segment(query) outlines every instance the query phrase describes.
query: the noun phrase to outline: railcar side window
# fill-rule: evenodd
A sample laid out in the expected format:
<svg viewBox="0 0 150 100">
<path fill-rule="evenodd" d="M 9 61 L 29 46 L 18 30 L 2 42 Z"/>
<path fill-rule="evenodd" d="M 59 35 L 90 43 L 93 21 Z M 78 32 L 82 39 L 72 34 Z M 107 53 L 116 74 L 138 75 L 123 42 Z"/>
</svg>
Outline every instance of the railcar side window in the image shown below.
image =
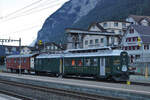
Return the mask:
<svg viewBox="0 0 150 100">
<path fill-rule="evenodd" d="M 77 60 L 77 65 L 79 66 L 83 66 L 83 60 L 81 59 L 79 60 Z"/>
<path fill-rule="evenodd" d="M 95 58 L 93 60 L 93 66 L 98 66 L 98 60 L 99 59 Z"/>
<path fill-rule="evenodd" d="M 24 63 L 26 63 L 26 58 L 24 58 Z"/>
<path fill-rule="evenodd" d="M 20 63 L 20 59 L 17 59 L 16 57 L 16 62 Z"/>
<path fill-rule="evenodd" d="M 89 58 L 85 58 L 85 66 L 90 66 L 90 59 Z"/>
<path fill-rule="evenodd" d="M 42 60 L 40 58 L 38 61 L 40 65 L 42 64 Z"/>
<path fill-rule="evenodd" d="M 12 62 L 11 61 L 11 59 L 8 59 L 8 63 Z"/>
<path fill-rule="evenodd" d="M 75 60 L 73 58 L 72 62 L 72 66 L 75 66 Z"/>
<path fill-rule="evenodd" d="M 73 60 L 69 59 L 65 59 L 64 63 L 65 61 L 65 66 L 71 66 L 72 65 L 71 62 Z"/>
<path fill-rule="evenodd" d="M 14 63 L 16 63 L 16 59 L 14 57 Z"/>
</svg>

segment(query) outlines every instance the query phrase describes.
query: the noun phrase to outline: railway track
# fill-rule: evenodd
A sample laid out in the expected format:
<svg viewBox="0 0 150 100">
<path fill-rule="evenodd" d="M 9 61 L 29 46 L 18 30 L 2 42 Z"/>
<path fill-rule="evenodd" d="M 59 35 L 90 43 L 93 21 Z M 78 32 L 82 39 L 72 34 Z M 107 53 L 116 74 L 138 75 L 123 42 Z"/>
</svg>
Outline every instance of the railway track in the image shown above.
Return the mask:
<svg viewBox="0 0 150 100">
<path fill-rule="evenodd" d="M 80 100 L 125 100 L 120 98 L 114 97 L 116 98 L 112 97 L 109 97 L 98 95 L 93 94 L 81 93 L 73 91 L 59 89 L 51 88 L 44 87 L 38 86 L 27 84 L 20 83 L 9 81 L 4 80 L 0 80 L 0 84 L 10 85 L 18 88 L 19 87 L 24 88 L 28 89 L 27 88 L 38 91 L 41 91 L 45 93 L 45 92 L 47 93 L 51 93 L 63 96 L 68 96 L 76 98 L 80 98 Z M 32 98 L 20 95 L 21 94 L 16 94 L 6 91 L 1 91 L 5 94 L 6 94 L 19 98 L 23 100 L 32 100 L 35 98 Z"/>
<path fill-rule="evenodd" d="M 34 100 L 32 98 L 21 95 L 17 94 L 13 92 L 2 90 L 0 90 L 0 93 L 3 94 L 13 97 L 14 97 L 21 100 Z"/>
</svg>

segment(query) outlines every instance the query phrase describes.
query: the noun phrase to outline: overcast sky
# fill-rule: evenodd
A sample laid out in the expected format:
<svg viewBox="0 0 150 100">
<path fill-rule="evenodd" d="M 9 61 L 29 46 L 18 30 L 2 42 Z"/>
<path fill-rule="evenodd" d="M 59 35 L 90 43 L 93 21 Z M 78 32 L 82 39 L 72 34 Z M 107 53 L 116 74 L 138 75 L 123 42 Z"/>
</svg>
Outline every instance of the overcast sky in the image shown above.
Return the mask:
<svg viewBox="0 0 150 100">
<path fill-rule="evenodd" d="M 21 36 L 22 41 L 22 45 L 27 45 L 31 44 L 33 40 L 35 40 L 37 36 L 37 32 L 41 29 L 42 25 L 47 17 L 57 10 L 59 8 L 67 1 L 70 1 L 68 0 L 0 0 L 0 39 L 4 39 L 2 38 L 9 39 L 7 38 L 15 39 L 19 39 Z M 18 43 L 8 43 L 11 45 L 18 45 Z"/>
</svg>

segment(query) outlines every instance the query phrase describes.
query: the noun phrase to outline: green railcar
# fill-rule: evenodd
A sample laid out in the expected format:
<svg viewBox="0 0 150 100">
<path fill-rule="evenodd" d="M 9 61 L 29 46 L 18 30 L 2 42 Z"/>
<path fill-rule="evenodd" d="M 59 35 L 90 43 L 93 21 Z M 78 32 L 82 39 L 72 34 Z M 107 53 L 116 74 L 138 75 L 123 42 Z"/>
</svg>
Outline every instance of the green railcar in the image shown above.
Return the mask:
<svg viewBox="0 0 150 100">
<path fill-rule="evenodd" d="M 98 78 L 112 79 L 118 81 L 124 81 L 129 79 L 128 62 L 128 56 L 127 52 L 124 52 L 120 50 L 111 50 L 107 51 L 106 51 L 94 53 L 90 53 L 84 54 L 86 53 L 80 54 L 70 54 L 65 56 L 64 63 L 64 74 L 67 75 L 84 76 L 89 76 L 93 77 Z"/>
<path fill-rule="evenodd" d="M 42 73 L 53 74 L 58 75 L 60 72 L 60 68 L 62 64 L 61 64 L 60 60 L 61 56 L 60 55 L 56 55 L 42 54 L 44 55 L 40 55 L 36 57 L 35 66 L 35 71 L 37 74 Z"/>
<path fill-rule="evenodd" d="M 122 50 L 110 50 L 108 51 L 104 51 L 93 53 L 78 53 L 56 54 L 39 55 L 36 59 L 35 71 L 38 72 L 40 72 L 53 73 L 57 75 L 74 76 L 81 76 L 92 77 L 102 79 L 100 78 L 108 79 L 112 79 L 118 81 L 125 81 L 129 79 L 128 64 L 128 56 L 127 52 L 123 52 Z"/>
</svg>

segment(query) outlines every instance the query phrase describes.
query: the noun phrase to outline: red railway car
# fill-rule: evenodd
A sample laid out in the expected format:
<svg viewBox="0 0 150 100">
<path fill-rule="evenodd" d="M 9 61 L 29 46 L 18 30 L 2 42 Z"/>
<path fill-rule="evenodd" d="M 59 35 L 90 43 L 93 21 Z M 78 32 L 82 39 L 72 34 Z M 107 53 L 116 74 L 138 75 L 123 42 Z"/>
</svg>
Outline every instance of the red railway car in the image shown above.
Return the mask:
<svg viewBox="0 0 150 100">
<path fill-rule="evenodd" d="M 17 72 L 21 71 L 22 72 L 26 72 L 30 73 L 30 71 L 34 70 L 34 62 L 35 56 L 38 54 L 26 54 L 22 55 L 11 55 L 6 57 L 6 66 L 7 70 L 13 72 Z"/>
</svg>

